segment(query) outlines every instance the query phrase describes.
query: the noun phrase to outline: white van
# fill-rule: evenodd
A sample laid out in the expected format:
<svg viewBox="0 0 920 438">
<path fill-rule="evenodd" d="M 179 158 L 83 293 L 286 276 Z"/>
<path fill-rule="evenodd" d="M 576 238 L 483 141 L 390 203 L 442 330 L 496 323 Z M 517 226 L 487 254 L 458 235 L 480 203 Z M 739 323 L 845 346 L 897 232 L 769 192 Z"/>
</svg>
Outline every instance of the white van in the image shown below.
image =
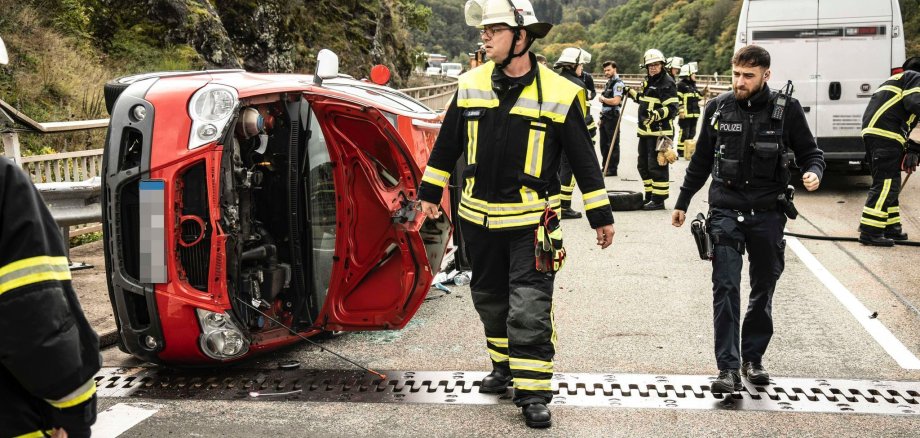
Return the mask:
<svg viewBox="0 0 920 438">
<path fill-rule="evenodd" d="M 739 21 L 735 50 L 750 44 L 760 45 L 770 52 L 772 74 L 769 84 L 774 89 L 779 89 L 791 79 L 795 88 L 794 95 L 804 107 L 809 125 L 828 161 L 862 161 L 866 155 L 860 136 L 862 117 L 870 97 L 877 87 L 900 69 L 905 59 L 904 31 L 898 0 L 744 0 Z"/>
<path fill-rule="evenodd" d="M 445 76 L 449 77 L 456 78 L 462 73 L 463 67 L 460 63 L 445 63 L 447 62 L 441 64 L 441 68 Z"/>
</svg>

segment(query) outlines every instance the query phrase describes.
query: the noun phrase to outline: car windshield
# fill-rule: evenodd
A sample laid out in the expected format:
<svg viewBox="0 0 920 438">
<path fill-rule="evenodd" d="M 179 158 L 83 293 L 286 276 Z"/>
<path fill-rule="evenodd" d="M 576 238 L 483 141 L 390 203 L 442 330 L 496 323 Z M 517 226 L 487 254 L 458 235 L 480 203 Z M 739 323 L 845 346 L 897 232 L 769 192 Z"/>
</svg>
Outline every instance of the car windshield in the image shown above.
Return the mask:
<svg viewBox="0 0 920 438">
<path fill-rule="evenodd" d="M 324 86 L 337 90 L 378 103 L 384 106 L 400 109 L 407 112 L 428 114 L 435 112 L 423 104 L 407 95 L 391 89 L 361 85 L 352 83 L 348 84 L 326 82 Z"/>
</svg>

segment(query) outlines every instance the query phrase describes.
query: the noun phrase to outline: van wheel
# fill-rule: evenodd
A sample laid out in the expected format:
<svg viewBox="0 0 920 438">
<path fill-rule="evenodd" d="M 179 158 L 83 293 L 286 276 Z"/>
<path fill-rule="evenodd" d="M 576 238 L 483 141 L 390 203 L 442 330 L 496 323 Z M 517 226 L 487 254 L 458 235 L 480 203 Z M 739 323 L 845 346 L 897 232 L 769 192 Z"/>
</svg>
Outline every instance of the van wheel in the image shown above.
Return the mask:
<svg viewBox="0 0 920 438">
<path fill-rule="evenodd" d="M 122 83 L 119 79 L 115 79 L 106 83 L 104 86 L 104 97 L 106 109 L 111 117 L 115 103 L 122 92 L 130 86 L 130 83 Z"/>
<path fill-rule="evenodd" d="M 641 193 L 633 191 L 615 190 L 608 190 L 607 193 L 613 211 L 627 211 L 638 210 L 642 208 L 644 201 L 644 195 Z"/>
</svg>

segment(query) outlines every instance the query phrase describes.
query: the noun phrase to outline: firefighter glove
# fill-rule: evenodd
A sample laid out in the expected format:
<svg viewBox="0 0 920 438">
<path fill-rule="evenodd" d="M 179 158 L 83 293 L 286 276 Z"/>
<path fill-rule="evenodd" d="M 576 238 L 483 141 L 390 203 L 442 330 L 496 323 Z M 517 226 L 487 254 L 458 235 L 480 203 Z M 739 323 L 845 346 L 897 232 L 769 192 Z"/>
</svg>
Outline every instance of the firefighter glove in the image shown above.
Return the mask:
<svg viewBox="0 0 920 438">
<path fill-rule="evenodd" d="M 67 433 L 68 437 L 73 438 L 89 438 L 91 435 L 91 426 L 96 422 L 97 408 L 97 397 L 94 393 L 92 398 L 78 405 L 72 407 L 54 410 L 53 419 L 53 425 L 57 428 L 63 428 Z"/>
<path fill-rule="evenodd" d="M 910 174 L 917 170 L 918 163 L 920 160 L 920 153 L 908 149 L 905 153 L 902 159 L 901 166 L 901 170 Z"/>
</svg>

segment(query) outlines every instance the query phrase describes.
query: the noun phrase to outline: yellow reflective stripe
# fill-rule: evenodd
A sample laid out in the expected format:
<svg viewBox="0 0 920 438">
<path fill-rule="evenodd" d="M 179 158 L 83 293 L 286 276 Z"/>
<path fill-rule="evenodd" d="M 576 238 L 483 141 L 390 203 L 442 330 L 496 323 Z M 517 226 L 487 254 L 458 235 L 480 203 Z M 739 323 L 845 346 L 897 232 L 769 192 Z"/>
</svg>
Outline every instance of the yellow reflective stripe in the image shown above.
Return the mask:
<svg viewBox="0 0 920 438">
<path fill-rule="evenodd" d="M 542 160 L 544 152 L 544 146 L 546 134 L 544 131 L 533 129 L 531 128 L 528 143 L 527 156 L 525 162 L 525 172 L 540 179 L 542 172 Z"/>
<path fill-rule="evenodd" d="M 450 175 L 449 173 L 435 168 L 429 165 L 426 169 L 422 179 L 422 181 L 435 185 L 442 188 L 446 186 L 449 180 Z"/>
<path fill-rule="evenodd" d="M 512 357 L 510 360 L 510 367 L 513 369 L 526 369 L 536 371 L 551 373 L 553 372 L 553 361 L 545 361 L 530 359 L 516 358 Z"/>
<path fill-rule="evenodd" d="M 96 385 L 94 379 L 90 379 L 75 391 L 61 399 L 57 400 L 45 400 L 53 406 L 60 409 L 69 408 L 80 404 L 90 399 L 96 392 Z"/>
<path fill-rule="evenodd" d="M 888 213 L 899 213 L 900 209 L 899 210 L 899 206 L 892 206 L 888 208 Z"/>
<path fill-rule="evenodd" d="M 478 151 L 478 130 L 479 120 L 472 120 L 467 123 L 467 136 L 468 140 L 467 149 L 467 164 L 472 166 L 476 161 L 476 155 Z M 475 185 L 475 176 L 470 177 L 466 178 L 466 183 L 464 189 L 464 193 L 471 196 Z"/>
<path fill-rule="evenodd" d="M 639 98 L 640 101 L 644 101 L 649 103 L 652 104 L 661 103 L 661 100 L 657 98 L 645 96 L 644 95 Z"/>
<path fill-rule="evenodd" d="M 659 195 L 669 195 L 669 189 L 659 189 L 655 188 L 653 189 L 652 190 L 652 194 Z"/>
<path fill-rule="evenodd" d="M 595 208 L 599 208 L 609 204 L 609 198 L 605 189 L 602 189 L 594 191 L 582 195 L 583 201 L 585 206 L 585 210 L 590 210 Z"/>
<path fill-rule="evenodd" d="M 513 388 L 523 390 L 542 391 L 550 391 L 552 388 L 550 379 L 533 379 L 513 378 Z"/>
<path fill-rule="evenodd" d="M 876 91 L 876 93 L 880 91 L 888 91 L 893 93 L 898 94 L 902 93 L 902 88 L 892 85 L 881 85 Z"/>
<path fill-rule="evenodd" d="M 880 228 L 886 228 L 887 224 L 887 221 L 877 221 L 863 217 L 859 220 L 861 224 L 873 227 Z"/>
<path fill-rule="evenodd" d="M 28 433 L 17 436 L 13 438 L 42 438 L 53 435 L 54 429 L 50 429 L 45 431 L 37 430 L 33 432 Z"/>
<path fill-rule="evenodd" d="M 503 348 L 507 348 L 508 346 L 508 338 L 491 338 L 487 337 L 487 342 L 488 342 L 497 347 Z"/>
<path fill-rule="evenodd" d="M 64 281 L 71 280 L 71 276 L 67 257 L 38 256 L 16 261 L 0 268 L 0 294 L 17 288 L 36 283 L 53 280 Z"/>
<path fill-rule="evenodd" d="M 874 208 L 877 210 L 881 211 L 885 201 L 890 191 L 892 179 L 884 179 L 883 187 L 882 191 L 876 204 Z"/>
<path fill-rule="evenodd" d="M 555 102 L 550 102 L 544 101 L 541 106 L 537 100 L 527 98 L 522 95 L 509 112 L 512 114 L 535 118 L 547 117 L 556 122 L 563 123 L 571 105 Z"/>
<path fill-rule="evenodd" d="M 492 349 L 487 349 L 492 360 L 498 362 L 504 362 L 509 360 L 509 356 L 506 354 L 501 353 L 496 351 Z"/>
<path fill-rule="evenodd" d="M 899 88 L 899 92 L 897 92 L 875 112 L 867 127 L 868 128 L 874 128 L 876 123 L 881 116 L 883 114 L 894 105 L 902 99 L 902 94 Z M 881 89 L 887 87 L 891 86 L 884 86 L 879 88 Z"/>
<path fill-rule="evenodd" d="M 894 217 L 889 217 L 889 218 L 886 223 L 886 225 L 893 225 L 901 223 L 901 221 L 900 216 L 892 216 Z"/>
<path fill-rule="evenodd" d="M 870 134 L 891 139 L 897 141 L 903 146 L 906 142 L 904 136 L 899 133 L 872 127 L 866 127 L 861 132 L 862 135 Z"/>
<path fill-rule="evenodd" d="M 461 199 L 461 206 L 465 205 L 469 208 L 477 210 L 481 213 L 492 215 L 505 216 L 543 210 L 545 206 L 545 200 L 539 199 L 530 202 L 512 203 L 491 203 L 469 196 L 463 196 Z M 558 204 L 562 195 L 552 195 L 549 199 L 551 205 Z"/>
<path fill-rule="evenodd" d="M 669 98 L 662 102 L 662 106 L 666 106 L 671 104 L 674 103 L 678 103 L 678 98 L 676 97 L 671 97 L 673 98 Z"/>
<path fill-rule="evenodd" d="M 652 184 L 655 187 L 669 187 L 669 183 L 668 181 L 662 182 L 657 182 L 653 181 Z"/>
<path fill-rule="evenodd" d="M 863 209 L 863 213 L 881 218 L 887 218 L 888 214 L 888 212 L 887 212 L 866 206 Z"/>
</svg>

